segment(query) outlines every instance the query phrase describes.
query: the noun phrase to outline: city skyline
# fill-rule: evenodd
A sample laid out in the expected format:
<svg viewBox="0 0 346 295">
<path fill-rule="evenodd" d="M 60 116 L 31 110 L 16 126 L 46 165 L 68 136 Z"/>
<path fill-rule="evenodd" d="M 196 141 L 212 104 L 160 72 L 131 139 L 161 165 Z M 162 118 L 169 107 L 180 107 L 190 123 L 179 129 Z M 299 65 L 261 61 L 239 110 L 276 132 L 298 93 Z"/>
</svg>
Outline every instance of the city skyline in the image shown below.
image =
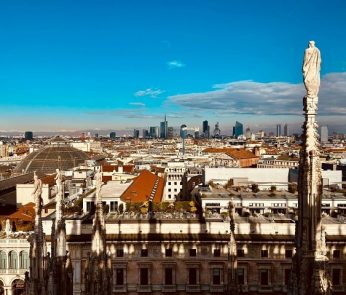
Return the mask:
<svg viewBox="0 0 346 295">
<path fill-rule="evenodd" d="M 0 35 L 3 45 L 0 49 L 0 131 L 64 131 L 98 129 L 132 130 L 137 127 L 158 126 L 166 112 L 169 126 L 189 125 L 201 127 L 203 120 L 209 120 L 211 127 L 217 122 L 230 131 L 236 120 L 255 130 L 270 128 L 274 129 L 277 124 L 301 127 L 301 104 L 304 88 L 299 70 L 302 63 L 301 52 L 311 38 L 322 51 L 322 75 L 318 122 L 333 131 L 346 132 L 344 114 L 346 110 L 346 42 L 338 37 L 343 35 L 345 3 L 341 1 L 330 1 L 327 6 L 324 1 L 305 1 L 301 3 L 278 3 L 272 0 L 262 4 L 255 1 L 242 4 L 225 1 L 167 1 L 130 1 L 126 3 L 101 2 L 34 2 L 17 1 L 0 4 Z"/>
</svg>

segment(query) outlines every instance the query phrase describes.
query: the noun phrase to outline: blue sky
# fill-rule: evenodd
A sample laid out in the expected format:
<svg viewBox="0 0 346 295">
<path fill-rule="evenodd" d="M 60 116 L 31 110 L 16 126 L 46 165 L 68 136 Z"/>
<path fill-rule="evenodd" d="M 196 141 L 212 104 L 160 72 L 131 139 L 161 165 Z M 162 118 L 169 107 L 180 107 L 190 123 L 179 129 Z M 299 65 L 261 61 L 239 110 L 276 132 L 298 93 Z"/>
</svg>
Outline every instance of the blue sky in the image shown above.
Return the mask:
<svg viewBox="0 0 346 295">
<path fill-rule="evenodd" d="M 122 129 L 140 127 L 157 126 L 166 112 L 170 125 L 200 126 L 203 119 L 208 119 L 212 126 L 219 120 L 221 129 L 228 130 L 237 119 L 255 130 L 287 122 L 293 125 L 301 126 L 301 98 L 304 94 L 304 88 L 301 82 L 301 67 L 304 50 L 309 40 L 315 40 L 322 53 L 322 81 L 320 99 L 320 122 L 341 130 L 345 124 L 346 96 L 346 1 L 319 1 L 270 0 L 262 1 L 183 0 L 72 1 L 37 1 L 1 0 L 0 5 L 0 130 L 22 130 L 31 129 L 35 131 L 88 129 Z"/>
</svg>

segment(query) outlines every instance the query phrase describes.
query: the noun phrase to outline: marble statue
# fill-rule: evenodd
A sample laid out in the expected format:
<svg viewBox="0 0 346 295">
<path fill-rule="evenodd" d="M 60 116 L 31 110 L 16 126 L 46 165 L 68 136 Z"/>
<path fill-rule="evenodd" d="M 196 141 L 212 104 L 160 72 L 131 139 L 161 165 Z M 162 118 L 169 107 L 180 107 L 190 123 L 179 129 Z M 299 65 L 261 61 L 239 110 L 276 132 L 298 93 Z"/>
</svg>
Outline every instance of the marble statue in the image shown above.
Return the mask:
<svg viewBox="0 0 346 295">
<path fill-rule="evenodd" d="M 42 182 L 38 177 L 36 173 L 34 171 L 34 190 L 32 193 L 32 195 L 34 198 L 35 203 L 36 207 L 36 215 L 39 211 L 40 214 L 42 207 L 42 201 L 41 197 L 42 191 Z"/>
<path fill-rule="evenodd" d="M 11 224 L 10 225 L 10 220 L 8 219 L 6 219 L 6 224 L 5 228 L 6 236 L 9 237 L 12 231 Z"/>
<path fill-rule="evenodd" d="M 317 97 L 320 85 L 320 73 L 321 55 L 319 49 L 315 45 L 315 41 L 309 41 L 309 47 L 305 51 L 303 65 L 303 78 L 308 97 Z"/>
<path fill-rule="evenodd" d="M 62 177 L 61 173 L 59 169 L 56 169 L 56 175 L 55 179 L 57 187 L 57 193 L 61 193 L 62 191 Z"/>
</svg>

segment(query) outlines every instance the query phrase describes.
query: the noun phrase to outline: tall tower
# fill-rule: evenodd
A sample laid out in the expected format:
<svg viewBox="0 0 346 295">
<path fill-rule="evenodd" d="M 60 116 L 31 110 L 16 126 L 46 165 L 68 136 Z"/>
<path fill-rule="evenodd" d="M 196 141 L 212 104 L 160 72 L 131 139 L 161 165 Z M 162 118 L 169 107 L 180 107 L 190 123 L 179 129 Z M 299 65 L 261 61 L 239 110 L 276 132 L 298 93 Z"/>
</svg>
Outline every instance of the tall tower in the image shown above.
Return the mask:
<svg viewBox="0 0 346 295">
<path fill-rule="evenodd" d="M 326 250 L 325 231 L 321 221 L 321 207 L 322 187 L 320 161 L 319 157 L 320 153 L 319 148 L 316 118 L 318 101 L 318 94 L 320 83 L 320 65 L 321 59 L 319 50 L 314 46 L 314 42 L 310 40 L 309 47 L 305 52 L 303 67 L 303 72 L 304 82 L 307 93 L 303 100 L 305 121 L 303 125 L 302 144 L 300 155 L 298 191 L 299 216 L 296 228 L 296 254 L 294 258 L 293 265 L 294 287 L 293 294 L 302 295 L 321 295 L 330 294 L 330 282 L 328 274 L 328 259 L 326 256 Z"/>
</svg>

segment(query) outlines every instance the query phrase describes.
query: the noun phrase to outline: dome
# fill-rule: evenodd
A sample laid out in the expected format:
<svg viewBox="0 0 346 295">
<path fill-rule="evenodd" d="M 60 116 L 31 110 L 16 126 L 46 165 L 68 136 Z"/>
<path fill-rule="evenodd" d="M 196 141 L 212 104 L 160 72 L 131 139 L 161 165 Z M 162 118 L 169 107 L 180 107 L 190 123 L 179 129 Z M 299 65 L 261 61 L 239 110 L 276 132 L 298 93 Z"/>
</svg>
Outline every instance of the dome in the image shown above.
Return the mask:
<svg viewBox="0 0 346 295">
<path fill-rule="evenodd" d="M 87 160 L 88 156 L 82 151 L 65 144 L 63 145 L 51 145 L 44 147 L 37 151 L 33 152 L 23 159 L 13 171 L 15 173 L 27 173 L 36 171 L 41 172 L 47 174 L 54 173 L 58 168 L 62 170 L 67 170 L 77 166 Z"/>
</svg>

